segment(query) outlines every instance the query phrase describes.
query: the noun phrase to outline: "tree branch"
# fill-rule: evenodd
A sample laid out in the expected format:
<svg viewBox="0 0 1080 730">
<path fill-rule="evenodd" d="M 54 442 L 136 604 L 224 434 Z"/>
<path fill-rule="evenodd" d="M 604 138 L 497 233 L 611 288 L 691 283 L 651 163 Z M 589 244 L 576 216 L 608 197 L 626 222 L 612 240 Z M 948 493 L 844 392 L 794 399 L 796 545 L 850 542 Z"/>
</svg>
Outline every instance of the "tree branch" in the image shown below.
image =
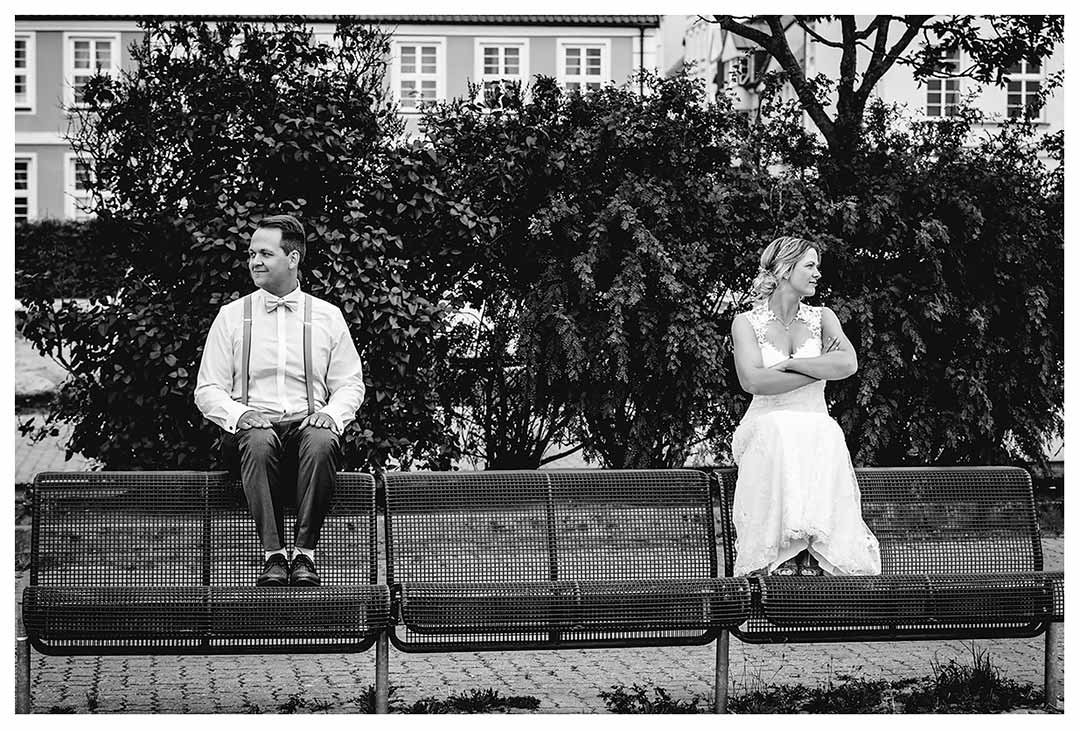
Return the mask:
<svg viewBox="0 0 1080 730">
<path fill-rule="evenodd" d="M 879 27 L 883 22 L 887 28 L 891 16 L 886 15 L 877 15 L 864 30 L 856 32 L 854 36 L 856 40 L 864 40 L 870 37 Z"/>
<path fill-rule="evenodd" d="M 855 99 L 860 104 L 864 104 L 869 97 L 871 91 L 884 74 L 894 65 L 899 57 L 910 45 L 925 23 L 934 16 L 906 16 L 900 20 L 908 25 L 903 35 L 889 51 L 885 57 L 876 64 L 872 63 L 868 66 L 864 74 L 863 81 L 859 88 L 855 93 Z M 879 39 L 878 41 L 883 47 L 885 43 Z"/>
<path fill-rule="evenodd" d="M 892 20 L 891 16 L 883 15 L 877 17 L 871 25 L 877 29 L 874 46 L 868 68 L 872 68 L 881 63 L 885 55 L 888 38 L 888 31 Z"/>
<path fill-rule="evenodd" d="M 795 16 L 796 22 L 807 34 L 823 45 L 835 48 L 844 48 L 843 43 L 836 41 L 832 41 L 826 38 L 813 29 L 808 22 L 803 20 L 801 16 Z"/>
<path fill-rule="evenodd" d="M 721 28 L 741 37 L 754 42 L 766 50 L 771 50 L 773 46 L 774 36 L 770 36 L 748 25 L 739 22 L 735 20 L 735 16 L 725 15 L 715 15 L 716 21 Z"/>
<path fill-rule="evenodd" d="M 542 466 L 575 453 L 583 449 L 584 444 L 579 444 L 573 448 L 563 452 L 546 457 L 541 459 L 540 464 Z"/>
<path fill-rule="evenodd" d="M 779 16 L 768 16 L 767 21 L 773 34 L 768 45 L 764 46 L 785 72 L 787 80 L 793 87 L 805 111 L 824 136 L 831 149 L 837 142 L 834 122 L 825 111 L 808 83 L 803 69 L 793 54 L 787 41 Z M 739 33 L 739 28 L 729 27 L 730 32 Z M 741 24 L 733 24 L 742 28 Z"/>
<path fill-rule="evenodd" d="M 853 15 L 843 15 L 841 19 L 841 24 L 843 43 L 843 51 L 840 62 L 840 77 L 838 87 L 838 117 L 844 116 L 850 104 L 855 84 L 857 53 L 854 37 L 857 30 Z"/>
</svg>

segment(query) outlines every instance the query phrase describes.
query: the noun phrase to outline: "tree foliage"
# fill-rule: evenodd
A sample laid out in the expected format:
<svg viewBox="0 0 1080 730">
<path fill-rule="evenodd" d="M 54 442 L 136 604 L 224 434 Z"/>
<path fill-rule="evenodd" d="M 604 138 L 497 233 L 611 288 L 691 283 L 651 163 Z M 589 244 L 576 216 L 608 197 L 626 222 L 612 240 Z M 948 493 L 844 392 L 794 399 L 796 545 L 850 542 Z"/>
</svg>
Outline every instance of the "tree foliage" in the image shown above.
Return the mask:
<svg viewBox="0 0 1080 730">
<path fill-rule="evenodd" d="M 253 289 L 246 268 L 246 242 L 263 215 L 292 211 L 306 223 L 309 247 L 301 285 L 341 308 L 365 363 L 368 392 L 358 420 L 346 433 L 346 465 L 376 464 L 442 442 L 428 375 L 432 338 L 447 308 L 418 289 L 409 274 L 403 242 L 390 224 L 399 217 L 381 218 L 364 206 L 411 160 L 408 154 L 390 155 L 402 126 L 394 108 L 384 100 L 387 35 L 361 26 L 340 24 L 333 44 L 316 43 L 305 25 L 287 21 L 267 27 L 229 22 L 147 22 L 145 42 L 132 46 L 134 69 L 115 78 L 97 77 L 86 86 L 86 108 L 73 110 L 79 120 L 70 133 L 72 145 L 91 165 L 96 214 L 120 243 L 130 268 L 117 302 L 98 302 L 87 312 L 66 304 L 56 312 L 46 297 L 28 302 L 27 336 L 47 353 L 71 346 L 71 377 L 61 390 L 53 417 L 75 423 L 69 449 L 95 456 L 111 467 L 205 467 L 214 461 L 217 429 L 204 420 L 193 405 L 194 379 L 206 333 L 219 306 Z M 418 207 L 414 194 L 397 202 Z"/>
<path fill-rule="evenodd" d="M 823 161 L 840 169 L 838 183 L 852 182 L 845 163 L 862 145 L 863 118 L 875 88 L 885 74 L 898 64 L 910 67 L 916 80 L 954 76 L 967 76 L 984 83 L 1005 84 L 1010 67 L 1022 60 L 1037 62 L 1050 56 L 1055 46 L 1064 42 L 1064 16 L 982 16 L 876 15 L 861 29 L 855 15 L 823 16 L 747 16 L 715 15 L 709 20 L 728 33 L 753 42 L 776 60 L 785 80 L 791 84 L 804 110 L 826 141 L 830 153 Z M 841 50 L 839 68 L 825 76 L 836 81 L 835 92 L 822 97 L 814 80 L 807 77 L 787 38 L 787 29 L 796 24 L 813 43 Z M 954 69 L 941 64 L 946 51 L 963 50 L 969 65 Z M 835 113 L 828 112 L 830 103 L 835 103 Z"/>
<path fill-rule="evenodd" d="M 767 93 L 756 121 L 725 104 L 702 105 L 702 87 L 684 76 L 644 79 L 586 94 L 563 93 L 551 78 L 481 103 L 479 94 L 438 105 L 424 113 L 424 137 L 405 142 L 394 108 L 383 99 L 386 36 L 357 26 L 340 25 L 336 46 L 315 44 L 301 24 L 286 23 L 267 29 L 229 22 L 148 24 L 149 42 L 135 49 L 136 71 L 90 83 L 72 144 L 92 161 L 97 224 L 129 269 L 116 300 L 55 306 L 47 286 L 28 296 L 26 334 L 43 352 L 67 354 L 71 374 L 51 418 L 76 425 L 69 447 L 116 467 L 208 467 L 217 434 L 193 406 L 194 373 L 216 308 L 251 288 L 242 252 L 260 217 L 281 210 L 294 210 L 310 227 L 303 287 L 341 307 L 365 360 L 368 397 L 347 437 L 346 467 L 448 466 L 462 453 L 492 468 L 535 468 L 565 444 L 611 467 L 680 466 L 704 439 L 721 461 L 748 397 L 739 388 L 731 353 L 730 320 L 750 306 L 749 285 L 762 247 L 781 233 L 809 237 L 823 245 L 825 274 L 817 301 L 834 309 L 859 352 L 860 371 L 826 391 L 859 465 L 1041 462 L 1045 438 L 1060 433 L 1063 380 L 1063 134 L 1043 136 L 1025 119 L 990 128 L 972 111 L 932 124 L 876 100 L 859 112 L 858 143 L 847 151 L 838 177 L 833 143 L 801 125 L 805 104 Z M 806 91 L 822 105 L 837 88 L 824 79 L 810 79 Z"/>
<path fill-rule="evenodd" d="M 758 133 L 765 138 L 781 134 L 767 162 L 785 165 L 785 175 L 802 179 L 801 185 L 788 189 L 785 217 L 792 232 L 820 241 L 825 250 L 820 300 L 835 310 L 860 355 L 858 375 L 828 386 L 831 408 L 849 437 L 855 462 L 863 465 L 1032 463 L 1045 465 L 1045 440 L 1062 432 L 1064 329 L 1062 134 L 1046 135 L 1026 119 L 988 128 L 979 112 L 969 108 L 949 120 L 925 121 L 878 100 L 867 107 L 863 151 L 851 159 L 852 187 L 840 197 L 813 174 L 828 148 L 790 135 L 791 122 L 801 111 L 795 106 L 773 105 Z"/>
</svg>

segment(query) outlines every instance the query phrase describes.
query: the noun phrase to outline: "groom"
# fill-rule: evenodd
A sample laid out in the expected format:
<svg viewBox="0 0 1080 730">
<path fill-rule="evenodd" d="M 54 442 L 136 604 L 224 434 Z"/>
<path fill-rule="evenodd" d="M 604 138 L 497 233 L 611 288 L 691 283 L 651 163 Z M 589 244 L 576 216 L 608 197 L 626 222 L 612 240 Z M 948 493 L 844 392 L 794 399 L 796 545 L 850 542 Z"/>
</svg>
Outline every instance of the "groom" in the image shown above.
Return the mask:
<svg viewBox="0 0 1080 730">
<path fill-rule="evenodd" d="M 208 332 L 197 379 L 195 402 L 202 414 L 224 430 L 223 450 L 233 463 L 238 459 L 242 484 L 264 553 L 264 568 L 255 583 L 260 586 L 317 586 L 322 582 L 316 569 L 315 550 L 332 495 L 341 453 L 340 436 L 355 416 L 365 392 L 360 359 L 340 309 L 299 289 L 298 273 L 307 252 L 302 224 L 291 215 L 276 215 L 263 219 L 251 238 L 248 253 L 249 269 L 257 290 L 222 307 Z M 295 499 L 296 519 L 292 537 L 294 552 L 291 562 L 286 551 L 283 505 Z"/>
</svg>

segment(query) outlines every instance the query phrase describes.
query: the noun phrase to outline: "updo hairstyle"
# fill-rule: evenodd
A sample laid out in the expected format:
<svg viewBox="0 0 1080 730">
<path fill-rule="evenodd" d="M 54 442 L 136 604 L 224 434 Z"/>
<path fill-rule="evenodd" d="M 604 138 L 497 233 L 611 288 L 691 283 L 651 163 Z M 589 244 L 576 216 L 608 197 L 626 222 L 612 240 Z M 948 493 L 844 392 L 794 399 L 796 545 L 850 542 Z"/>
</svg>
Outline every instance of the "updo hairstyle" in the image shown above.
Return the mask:
<svg viewBox="0 0 1080 730">
<path fill-rule="evenodd" d="M 775 239 L 764 249 L 761 255 L 759 269 L 752 284 L 752 290 L 759 299 L 769 297 L 777 287 L 780 280 L 788 276 L 796 264 L 808 250 L 814 249 L 821 253 L 820 247 L 813 242 L 797 237 L 783 236 Z"/>
</svg>

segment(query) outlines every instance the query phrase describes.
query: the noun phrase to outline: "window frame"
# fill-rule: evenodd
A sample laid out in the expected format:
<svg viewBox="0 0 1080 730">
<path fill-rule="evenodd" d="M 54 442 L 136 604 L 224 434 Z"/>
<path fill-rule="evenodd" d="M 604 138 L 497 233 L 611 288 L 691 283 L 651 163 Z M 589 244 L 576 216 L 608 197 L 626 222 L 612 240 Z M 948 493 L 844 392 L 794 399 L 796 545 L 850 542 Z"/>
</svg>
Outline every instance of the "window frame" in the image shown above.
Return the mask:
<svg viewBox="0 0 1080 730">
<path fill-rule="evenodd" d="M 400 84 L 405 80 L 413 80 L 417 82 L 419 90 L 421 81 L 435 80 L 435 98 L 429 101 L 437 103 L 446 100 L 447 78 L 446 53 L 446 38 L 441 36 L 402 36 L 392 38 L 390 72 L 392 98 L 397 102 L 399 114 L 420 115 L 421 98 L 416 99 L 416 107 L 404 107 Z M 436 70 L 434 74 L 426 74 L 419 71 L 406 75 L 401 70 L 401 50 L 402 46 L 434 46 L 436 51 Z M 418 51 L 418 67 L 420 56 Z"/>
<path fill-rule="evenodd" d="M 110 75 L 115 75 L 119 73 L 121 65 L 120 55 L 121 51 L 121 34 L 117 32 L 86 32 L 64 32 L 63 37 L 63 71 L 64 77 L 63 100 L 65 107 L 80 108 L 85 107 L 85 102 L 76 103 L 75 98 L 74 78 L 77 72 L 74 66 L 74 43 L 81 40 L 100 41 L 108 41 L 110 45 L 110 66 L 104 72 Z"/>
<path fill-rule="evenodd" d="M 599 82 L 601 88 L 613 81 L 611 77 L 611 40 L 603 38 L 559 38 L 556 42 L 556 79 L 560 87 L 566 92 L 568 83 L 580 83 L 582 93 L 589 91 L 584 85 L 591 82 L 585 73 L 585 54 L 582 55 L 582 73 L 574 76 L 567 75 L 566 62 L 566 49 L 573 47 L 585 48 L 599 46 L 601 50 L 600 77 Z"/>
<path fill-rule="evenodd" d="M 474 41 L 474 82 L 480 86 L 476 100 L 479 104 L 484 102 L 484 88 L 486 83 L 490 81 L 517 81 L 523 90 L 527 90 L 528 83 L 530 78 L 530 66 L 529 62 L 530 46 L 529 39 L 525 37 L 476 37 Z M 518 73 L 513 75 L 504 73 L 490 74 L 485 73 L 485 62 L 484 49 L 492 47 L 500 48 L 500 65 L 505 68 L 505 48 L 515 47 L 519 50 Z"/>
<path fill-rule="evenodd" d="M 15 114 L 36 114 L 36 32 L 30 31 L 16 31 L 14 34 L 15 40 L 26 40 L 26 66 L 24 70 L 26 89 L 26 104 L 20 107 L 17 102 L 14 106 Z M 16 66 L 16 75 L 19 70 Z"/>
<path fill-rule="evenodd" d="M 77 178 L 76 171 L 77 163 L 85 160 L 76 152 L 67 152 L 64 156 L 64 208 L 65 218 L 69 220 L 87 220 L 97 217 L 94 212 L 80 210 L 76 202 L 82 198 L 77 193 L 75 186 Z M 86 199 L 92 203 L 92 195 L 86 194 Z M 89 174 L 93 174 L 92 167 Z"/>
<path fill-rule="evenodd" d="M 29 152 L 16 152 L 14 158 L 16 163 L 23 161 L 27 161 L 27 187 L 25 196 L 27 210 L 26 221 L 32 221 L 38 219 L 37 204 L 37 153 Z M 15 193 L 15 197 L 19 197 L 19 192 L 16 188 Z"/>
<path fill-rule="evenodd" d="M 963 89 L 960 77 L 951 78 L 926 78 L 926 90 L 923 100 L 923 112 L 926 119 L 933 120 L 949 119 L 957 116 L 956 110 L 960 105 L 962 99 Z M 955 58 L 946 58 L 943 62 L 955 63 L 955 70 L 959 71 L 963 66 L 963 52 L 957 47 Z M 939 94 L 941 98 L 936 104 L 931 104 L 929 95 L 933 93 Z M 939 108 L 939 114 L 934 115 L 929 112 L 932 105 Z M 950 105 L 947 100 L 949 94 L 955 94 L 956 100 Z M 955 90 L 948 90 L 947 85 L 951 82 L 955 82 L 956 86 Z M 931 88 L 931 84 L 941 84 L 937 90 Z M 950 106 L 954 109 L 952 114 L 946 113 Z"/>
<path fill-rule="evenodd" d="M 1005 75 L 1008 80 L 1005 85 L 1005 106 L 1004 115 L 1006 119 L 1017 119 L 1026 117 L 1025 111 L 1027 106 L 1025 99 L 1028 95 L 1027 84 L 1032 83 L 1038 83 L 1041 87 L 1045 85 L 1046 77 L 1045 66 L 1045 58 L 1039 62 L 1039 72 L 1031 72 L 1027 59 L 1020 59 L 1021 72 L 1007 72 Z M 1009 83 L 1020 82 L 1021 104 L 1019 108 L 1019 114 L 1015 117 L 1010 115 L 1011 106 L 1008 98 L 1011 93 L 1009 89 Z M 1036 115 L 1028 118 L 1031 122 L 1046 123 L 1046 105 L 1044 104 L 1038 111 Z"/>
</svg>

